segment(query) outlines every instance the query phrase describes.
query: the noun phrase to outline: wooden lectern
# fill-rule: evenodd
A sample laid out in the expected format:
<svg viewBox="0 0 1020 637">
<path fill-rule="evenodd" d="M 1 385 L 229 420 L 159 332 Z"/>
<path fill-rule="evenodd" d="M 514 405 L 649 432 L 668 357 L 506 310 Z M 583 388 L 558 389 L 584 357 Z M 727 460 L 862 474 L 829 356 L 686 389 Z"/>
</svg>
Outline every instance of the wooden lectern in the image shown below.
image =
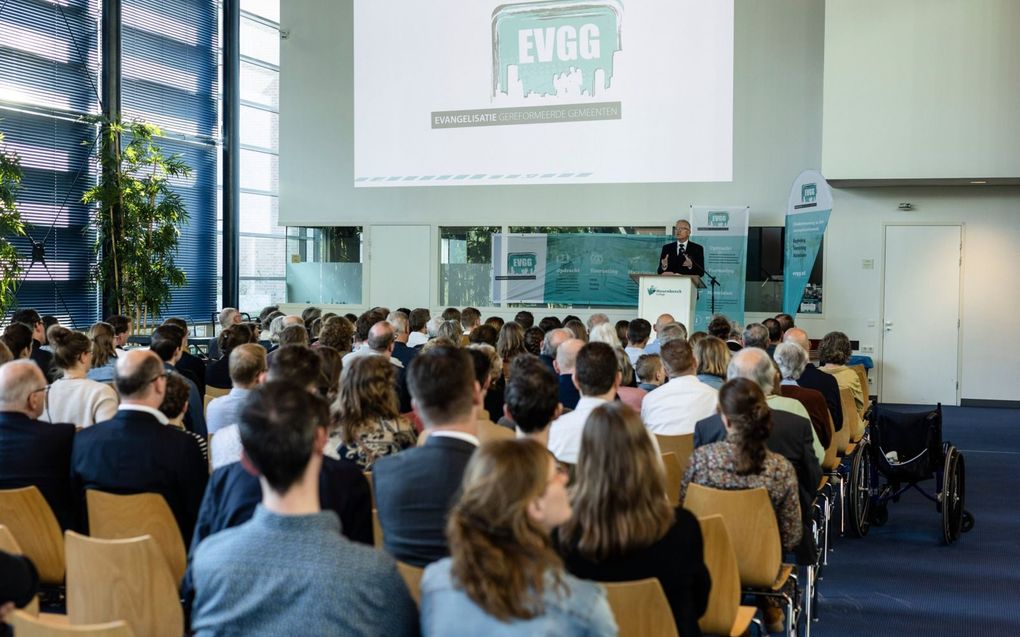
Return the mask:
<svg viewBox="0 0 1020 637">
<path fill-rule="evenodd" d="M 693 328 L 697 298 L 697 290 L 705 287 L 699 276 L 679 275 L 663 275 L 652 273 L 631 273 L 630 277 L 638 284 L 638 316 L 653 324 L 661 314 L 670 314 L 690 330 Z"/>
</svg>

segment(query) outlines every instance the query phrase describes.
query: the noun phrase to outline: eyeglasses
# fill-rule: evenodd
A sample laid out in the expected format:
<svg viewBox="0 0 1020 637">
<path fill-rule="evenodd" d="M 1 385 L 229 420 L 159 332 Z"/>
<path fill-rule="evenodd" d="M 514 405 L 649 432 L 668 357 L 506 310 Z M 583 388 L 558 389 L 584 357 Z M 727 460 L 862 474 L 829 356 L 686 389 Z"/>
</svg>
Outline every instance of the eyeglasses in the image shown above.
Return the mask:
<svg viewBox="0 0 1020 637">
<path fill-rule="evenodd" d="M 172 372 L 169 370 L 165 370 L 165 371 L 147 381 L 147 384 L 154 382 L 161 378 L 167 378 Z"/>
<path fill-rule="evenodd" d="M 49 389 L 49 385 L 32 390 L 33 391 L 29 392 L 29 396 L 42 391 L 46 391 Z"/>
</svg>

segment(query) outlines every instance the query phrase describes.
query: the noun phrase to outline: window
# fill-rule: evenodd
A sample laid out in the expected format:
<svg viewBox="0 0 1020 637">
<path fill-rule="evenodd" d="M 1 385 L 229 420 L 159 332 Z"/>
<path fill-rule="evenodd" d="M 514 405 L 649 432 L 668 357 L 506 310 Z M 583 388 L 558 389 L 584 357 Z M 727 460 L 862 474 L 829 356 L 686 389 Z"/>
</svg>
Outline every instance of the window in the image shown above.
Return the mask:
<svg viewBox="0 0 1020 637">
<path fill-rule="evenodd" d="M 746 267 L 745 311 L 758 312 L 777 313 L 782 312 L 783 298 L 783 288 L 785 227 L 780 226 L 772 227 L 750 227 L 748 231 L 748 243 Z M 822 295 L 824 244 L 823 240 L 802 299 L 799 314 L 822 314 Z"/>
<path fill-rule="evenodd" d="M 345 304 L 358 305 L 362 303 L 362 258 L 363 236 L 361 227 L 289 227 L 287 231 L 286 294 L 289 302 L 316 304 Z"/>
</svg>

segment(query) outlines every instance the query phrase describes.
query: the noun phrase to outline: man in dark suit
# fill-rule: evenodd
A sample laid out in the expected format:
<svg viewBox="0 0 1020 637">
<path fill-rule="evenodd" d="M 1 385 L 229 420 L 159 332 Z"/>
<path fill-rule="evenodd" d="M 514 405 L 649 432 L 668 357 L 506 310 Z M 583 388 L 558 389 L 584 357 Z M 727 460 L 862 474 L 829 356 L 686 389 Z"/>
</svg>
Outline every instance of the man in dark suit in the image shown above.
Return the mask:
<svg viewBox="0 0 1020 637">
<path fill-rule="evenodd" d="M 789 460 L 797 475 L 799 499 L 804 527 L 803 540 L 795 551 L 799 564 L 813 563 L 814 542 L 810 532 L 813 504 L 821 477 L 821 467 L 813 449 L 813 429 L 810 420 L 792 413 L 771 408 L 773 427 L 767 443 L 769 449 Z M 771 396 L 774 384 L 775 374 L 771 361 L 764 350 L 757 348 L 748 348 L 740 351 L 733 356 L 727 371 L 727 379 L 744 378 L 755 381 L 767 397 Z M 694 438 L 694 448 L 726 439 L 726 431 L 719 415 L 715 414 L 698 422 L 695 427 Z"/>
<path fill-rule="evenodd" d="M 797 380 L 798 384 L 802 387 L 819 391 L 825 399 L 826 404 L 833 420 L 834 431 L 841 431 L 843 418 L 839 387 L 835 377 L 819 370 L 808 360 L 802 374 Z M 805 331 L 799 328 L 792 327 L 784 333 L 783 341 L 798 344 L 806 353 L 810 353 L 810 341 Z"/>
<path fill-rule="evenodd" d="M 463 349 L 441 346 L 420 354 L 412 361 L 408 376 L 414 411 L 425 425 L 429 435 L 424 445 L 381 458 L 372 466 L 378 515 L 383 530 L 385 550 L 397 559 L 418 567 L 423 567 L 449 554 L 444 531 L 448 513 L 458 494 L 464 470 L 477 445 L 477 415 L 483 407 L 480 387 L 475 378 L 472 357 Z"/>
<path fill-rule="evenodd" d="M 577 356 L 585 342 L 578 339 L 572 338 L 560 344 L 557 348 L 556 359 L 554 363 L 554 369 L 559 377 L 559 390 L 560 402 L 567 411 L 575 409 L 580 399 L 580 392 L 573 381 Z"/>
<path fill-rule="evenodd" d="M 32 360 L 36 362 L 47 378 L 47 382 L 51 383 L 58 377 L 53 362 L 53 354 L 40 348 L 46 341 L 45 327 L 41 317 L 37 311 L 29 308 L 16 311 L 12 317 L 12 322 L 20 323 L 32 330 L 32 348 L 30 356 Z"/>
<path fill-rule="evenodd" d="M 94 489 L 118 494 L 157 493 L 164 497 L 175 517 L 183 538 L 191 538 L 208 476 L 208 465 L 195 438 L 187 433 L 168 426 L 166 417 L 158 410 L 166 391 L 166 371 L 160 358 L 152 351 L 134 350 L 119 356 L 115 372 L 115 384 L 122 401 L 115 417 L 79 432 L 75 437 L 71 460 L 71 488 L 84 512 L 85 490 Z"/>
<path fill-rule="evenodd" d="M 704 274 L 704 250 L 702 246 L 689 240 L 691 232 L 691 224 L 687 221 L 682 219 L 677 221 L 674 227 L 674 234 L 676 241 L 665 244 L 661 250 L 659 264 L 657 270 L 658 274 L 669 273 L 700 276 Z"/>
<path fill-rule="evenodd" d="M 62 529 L 72 528 L 76 523 L 68 480 L 71 452 L 76 428 L 72 424 L 50 423 L 37 420 L 43 411 L 47 386 L 45 376 L 32 360 L 16 360 L 0 366 L 0 489 L 21 488 L 34 485 L 39 489 L 54 513 Z"/>
<path fill-rule="evenodd" d="M 177 317 L 172 317 L 165 320 L 164 324 L 175 325 L 183 331 L 182 353 L 175 366 L 180 373 L 195 384 L 200 396 L 204 396 L 206 384 L 206 364 L 202 359 L 190 353 L 188 345 L 188 325 L 184 319 Z"/>
<path fill-rule="evenodd" d="M 155 353 L 164 361 L 164 365 L 167 371 L 177 371 L 177 364 L 183 354 L 186 341 L 186 331 L 175 325 L 167 323 L 160 326 L 153 330 L 150 346 L 150 350 Z M 186 429 L 202 436 L 208 436 L 204 412 L 204 393 L 200 393 L 195 382 L 185 377 L 189 385 L 189 401 L 184 423 Z"/>
<path fill-rule="evenodd" d="M 407 316 L 401 312 L 391 312 L 386 319 L 389 324 L 393 329 L 394 337 L 394 341 L 391 356 L 400 361 L 404 368 L 408 367 L 415 356 L 419 353 L 420 349 L 409 347 L 407 343 L 409 336 L 409 326 Z"/>
</svg>

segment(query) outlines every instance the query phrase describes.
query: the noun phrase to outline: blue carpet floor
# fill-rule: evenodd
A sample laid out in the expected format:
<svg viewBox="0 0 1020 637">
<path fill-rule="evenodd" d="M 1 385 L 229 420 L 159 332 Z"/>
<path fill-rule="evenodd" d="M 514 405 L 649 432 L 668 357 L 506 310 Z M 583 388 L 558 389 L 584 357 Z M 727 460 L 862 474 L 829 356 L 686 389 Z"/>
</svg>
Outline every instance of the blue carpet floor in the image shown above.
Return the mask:
<svg viewBox="0 0 1020 637">
<path fill-rule="evenodd" d="M 944 407 L 943 438 L 954 443 L 964 456 L 966 465 L 966 506 L 976 518 L 975 528 L 949 547 L 941 541 L 941 516 L 930 501 L 912 490 L 890 506 L 887 525 L 873 528 L 864 539 L 838 538 L 838 527 L 828 565 L 819 584 L 818 622 L 812 622 L 812 637 L 931 635 L 1020 635 L 1020 414 L 1020 410 Z M 922 483 L 933 494 L 935 481 Z"/>
</svg>

